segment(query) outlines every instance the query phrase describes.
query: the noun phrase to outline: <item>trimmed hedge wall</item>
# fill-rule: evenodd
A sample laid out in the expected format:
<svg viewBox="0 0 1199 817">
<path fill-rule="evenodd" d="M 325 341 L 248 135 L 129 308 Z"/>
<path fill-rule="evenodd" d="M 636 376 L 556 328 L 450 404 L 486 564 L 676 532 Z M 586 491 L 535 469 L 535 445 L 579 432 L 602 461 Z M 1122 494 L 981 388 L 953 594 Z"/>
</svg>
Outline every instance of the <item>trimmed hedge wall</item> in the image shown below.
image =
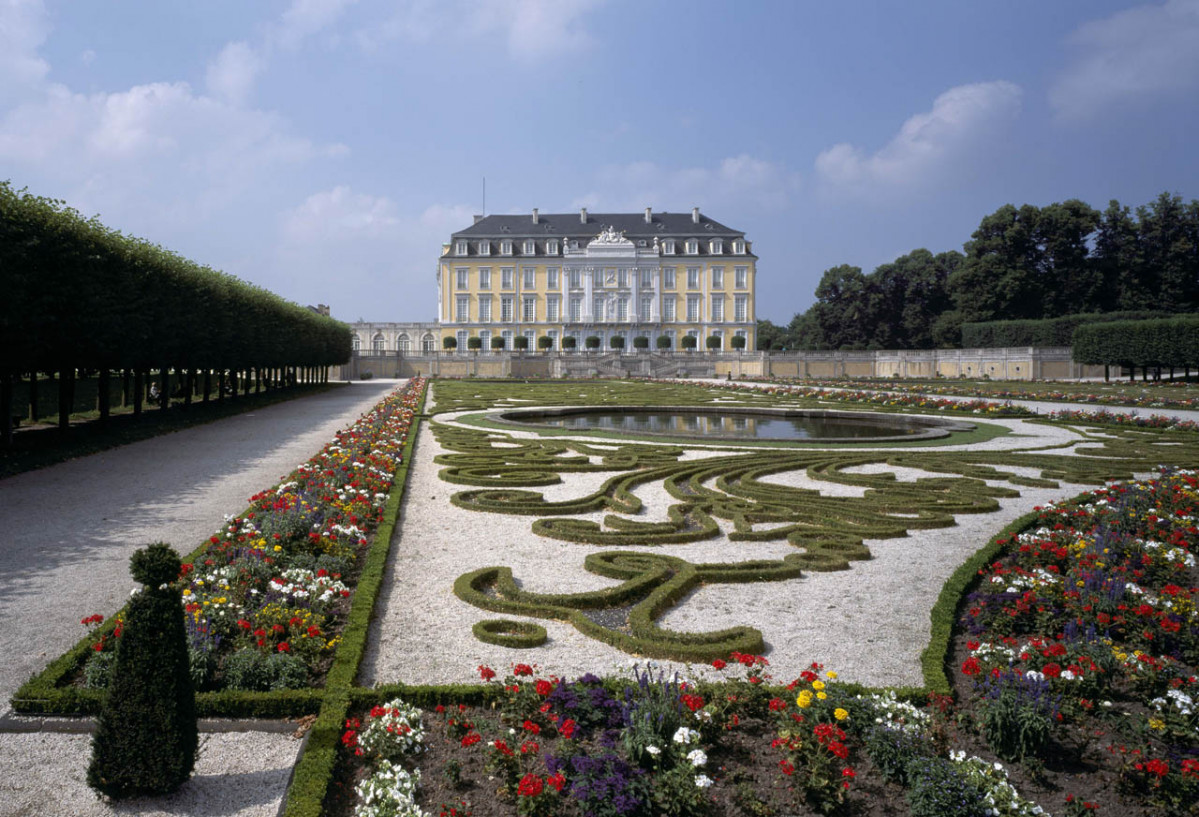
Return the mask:
<svg viewBox="0 0 1199 817">
<path fill-rule="evenodd" d="M 1094 365 L 1116 365 L 1132 367 L 1173 367 L 1178 368 L 1199 366 L 1199 316 L 1187 316 L 1160 320 L 1126 321 L 1078 327 L 1073 336 L 1073 357 L 1076 362 Z"/>
<path fill-rule="evenodd" d="M 1073 334 L 1076 328 L 1084 324 L 1128 320 L 1139 320 L 1166 317 L 1172 313 L 1153 311 L 1126 311 L 1107 313 L 1082 313 L 1041 320 L 1014 320 L 967 323 L 962 325 L 962 344 L 964 348 L 1038 347 L 1058 347 L 1071 345 Z"/>
</svg>

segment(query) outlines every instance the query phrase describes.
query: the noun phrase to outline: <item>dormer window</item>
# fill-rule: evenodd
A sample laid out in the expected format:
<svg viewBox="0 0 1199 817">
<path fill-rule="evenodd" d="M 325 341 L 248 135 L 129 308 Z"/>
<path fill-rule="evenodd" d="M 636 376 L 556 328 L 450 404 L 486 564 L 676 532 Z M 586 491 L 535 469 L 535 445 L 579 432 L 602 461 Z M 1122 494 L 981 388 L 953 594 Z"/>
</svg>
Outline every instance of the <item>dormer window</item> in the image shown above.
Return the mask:
<svg viewBox="0 0 1199 817">
<path fill-rule="evenodd" d="M 479 241 L 477 247 L 477 251 L 479 255 L 485 256 L 490 254 L 490 243 L 487 241 Z"/>
<path fill-rule="evenodd" d="M 505 239 L 501 241 L 501 255 L 512 255 L 512 241 L 509 239 Z"/>
<path fill-rule="evenodd" d="M 714 255 L 721 254 L 723 253 L 723 241 L 720 239 L 713 239 L 710 243 L 710 253 Z"/>
<path fill-rule="evenodd" d="M 468 242 L 465 240 L 458 240 L 456 243 L 456 250 L 455 248 L 456 255 L 463 256 L 468 255 Z"/>
<path fill-rule="evenodd" d="M 739 255 L 745 253 L 745 244 L 744 240 L 740 239 L 735 239 L 733 242 L 733 253 Z"/>
<path fill-rule="evenodd" d="M 525 255 L 535 255 L 535 243 L 533 239 L 529 239 L 524 241 L 524 249 L 523 251 Z"/>
<path fill-rule="evenodd" d="M 697 239 L 691 238 L 693 239 L 687 239 L 685 243 L 685 252 L 690 255 L 698 254 L 698 247 L 699 243 Z"/>
<path fill-rule="evenodd" d="M 668 255 L 672 255 L 676 252 L 674 239 L 665 239 L 662 243 L 662 253 Z"/>
<path fill-rule="evenodd" d="M 558 252 L 558 241 L 555 239 L 549 239 L 545 245 L 545 251 L 547 255 L 556 255 Z"/>
</svg>

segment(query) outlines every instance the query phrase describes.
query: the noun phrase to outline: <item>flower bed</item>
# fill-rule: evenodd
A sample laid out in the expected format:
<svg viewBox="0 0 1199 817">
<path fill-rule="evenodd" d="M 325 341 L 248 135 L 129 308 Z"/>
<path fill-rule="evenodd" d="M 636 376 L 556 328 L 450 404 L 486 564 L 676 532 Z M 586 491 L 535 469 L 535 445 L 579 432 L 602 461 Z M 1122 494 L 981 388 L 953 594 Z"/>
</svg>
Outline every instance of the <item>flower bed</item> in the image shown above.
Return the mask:
<svg viewBox="0 0 1199 817">
<path fill-rule="evenodd" d="M 975 587 L 963 595 L 952 681 L 957 696 L 864 689 L 843 683 L 817 663 L 782 687 L 771 676 L 766 658 L 738 653 L 711 665 L 728 679 L 687 681 L 644 666 L 603 679 L 542 677 L 535 665 L 515 664 L 502 680 L 488 667 L 479 667 L 488 706 L 478 702 L 479 689 L 412 690 L 422 700 L 420 752 L 370 766 L 358 752 L 361 736 L 378 716 L 401 706 L 394 699 L 350 718 L 341 733 L 340 770 L 324 806 L 328 814 L 383 815 L 362 798 L 389 780 L 419 778 L 408 813 L 442 815 L 670 815 L 813 814 L 1012 815 L 1104 813 L 1138 815 L 1192 814 L 1199 799 L 1199 719 L 1196 714 L 1199 619 L 1196 615 L 1199 473 L 1166 470 L 1158 479 L 1109 485 L 1068 503 L 1039 508 L 1030 527 L 992 543 L 1003 551 L 977 573 Z"/>
<path fill-rule="evenodd" d="M 193 679 L 198 690 L 233 690 L 245 693 L 302 690 L 321 686 L 341 639 L 366 550 L 382 520 L 425 381 L 413 378 L 401 391 L 391 394 L 276 486 L 253 496 L 248 510 L 233 518 L 185 561 L 179 582 L 184 599 Z M 81 621 L 91 631 L 81 644 L 23 687 L 13 699 L 18 711 L 66 711 L 93 708 L 100 689 L 105 686 L 114 646 L 121 633 L 120 612 L 105 623 L 98 614 Z M 291 693 L 296 700 L 306 700 L 302 692 Z"/>
</svg>

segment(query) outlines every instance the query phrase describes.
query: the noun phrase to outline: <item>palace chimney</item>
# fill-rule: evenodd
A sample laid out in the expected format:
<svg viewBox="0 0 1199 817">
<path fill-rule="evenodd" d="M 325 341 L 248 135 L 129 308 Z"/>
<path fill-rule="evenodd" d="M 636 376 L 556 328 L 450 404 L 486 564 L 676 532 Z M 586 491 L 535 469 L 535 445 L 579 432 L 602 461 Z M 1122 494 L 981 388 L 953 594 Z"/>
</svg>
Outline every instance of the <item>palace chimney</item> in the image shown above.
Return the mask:
<svg viewBox="0 0 1199 817">
<path fill-rule="evenodd" d="M 539 213 L 538 208 L 533 208 L 532 213 L 532 223 L 537 224 L 539 223 Z"/>
<path fill-rule="evenodd" d="M 580 222 L 586 224 L 588 220 L 588 215 L 586 207 L 580 209 Z"/>
<path fill-rule="evenodd" d="M 645 223 L 649 224 L 652 223 L 652 211 L 650 207 L 646 207 L 645 210 L 644 217 Z"/>
<path fill-rule="evenodd" d="M 700 211 L 698 207 L 693 207 L 692 212 L 692 219 L 693 223 L 698 224 L 700 223 Z"/>
</svg>

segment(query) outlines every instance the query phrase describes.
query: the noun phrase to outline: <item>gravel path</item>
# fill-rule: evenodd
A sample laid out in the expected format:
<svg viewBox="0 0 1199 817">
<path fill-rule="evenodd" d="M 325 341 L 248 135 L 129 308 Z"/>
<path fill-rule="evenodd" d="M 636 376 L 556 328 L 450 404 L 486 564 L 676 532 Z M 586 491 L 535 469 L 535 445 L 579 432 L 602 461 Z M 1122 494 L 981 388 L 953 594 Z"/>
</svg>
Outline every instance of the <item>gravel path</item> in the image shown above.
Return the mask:
<svg viewBox="0 0 1199 817">
<path fill-rule="evenodd" d="M 225 514 L 241 512 L 251 495 L 273 484 L 320 449 L 336 432 L 352 423 L 399 383 L 378 380 L 363 382 L 136 443 L 0 481 L 0 656 L 0 717 L 11 712 L 9 700 L 20 684 L 85 634 L 79 619 L 95 613 L 110 615 L 121 606 L 134 585 L 127 568 L 130 554 L 147 543 L 166 540 L 184 555 L 221 527 Z M 242 805 L 215 806 L 212 778 L 189 785 L 196 799 L 138 806 L 132 813 L 274 814 L 299 744 L 288 736 L 222 736 L 210 740 L 205 761 L 208 775 L 227 774 L 250 782 L 248 795 L 233 784 L 228 790 Z M 87 761 L 87 736 L 0 734 L 0 782 L 0 814 L 93 814 L 72 798 L 70 807 L 46 808 L 59 800 L 59 780 L 79 780 Z M 39 780 L 50 786 L 37 801 L 12 785 L 39 787 Z M 29 771 L 34 746 L 62 749 L 37 749 L 39 776 Z M 61 790 L 64 798 L 73 790 L 71 782 Z M 30 801 L 42 804 L 31 812 Z"/>
</svg>

